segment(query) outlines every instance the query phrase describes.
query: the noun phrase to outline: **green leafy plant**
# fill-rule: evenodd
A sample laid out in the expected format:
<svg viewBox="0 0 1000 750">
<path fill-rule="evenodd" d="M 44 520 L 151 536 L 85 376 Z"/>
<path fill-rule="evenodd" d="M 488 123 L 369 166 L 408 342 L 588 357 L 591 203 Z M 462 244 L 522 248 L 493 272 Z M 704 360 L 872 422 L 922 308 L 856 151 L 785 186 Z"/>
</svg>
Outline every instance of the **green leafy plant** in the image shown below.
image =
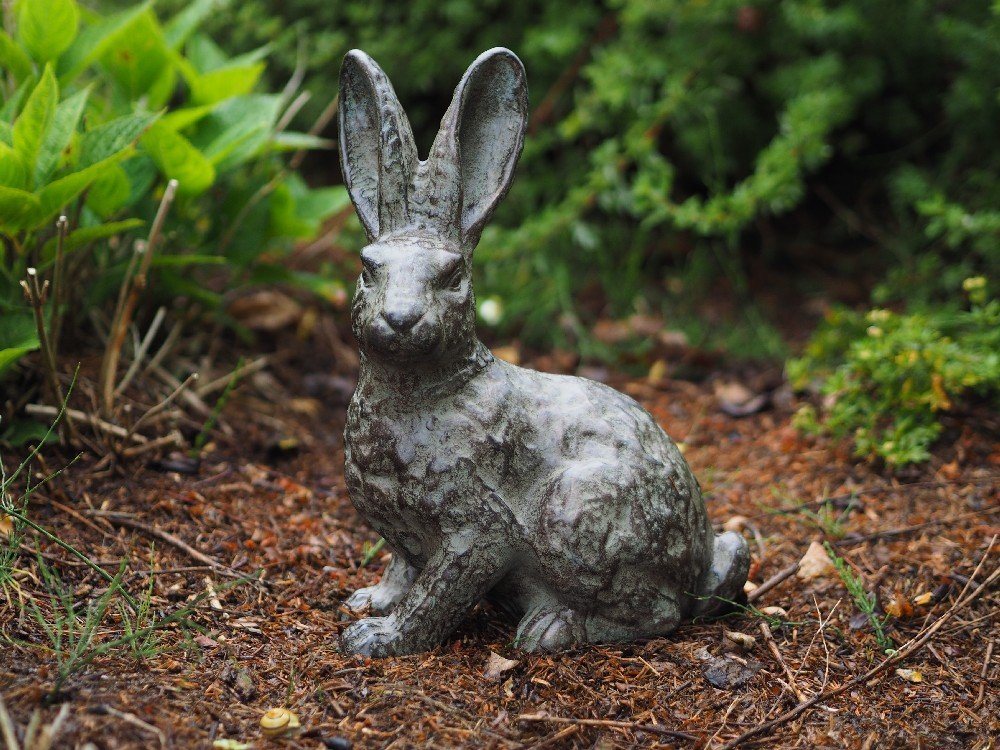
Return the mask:
<svg viewBox="0 0 1000 750">
<path fill-rule="evenodd" d="M 830 544 L 826 543 L 825 548 L 835 568 L 857 609 L 866 616 L 873 630 L 879 649 L 885 653 L 889 652 L 894 648 L 894 644 L 890 636 L 885 632 L 885 627 L 890 619 L 889 615 L 878 615 L 878 603 L 876 595 L 866 590 L 862 579 L 851 568 L 844 559 L 837 555 Z"/>
<path fill-rule="evenodd" d="M 231 58 L 197 28 L 226 5 L 223 0 L 196 0 L 162 24 L 149 1 L 106 16 L 80 7 L 75 0 L 24 0 L 5 16 L 0 41 L 2 106 L 0 120 L 0 374 L 31 350 L 57 350 L 63 320 L 78 321 L 82 312 L 114 295 L 133 256 L 133 239 L 153 218 L 168 179 L 178 181 L 178 192 L 161 255 L 152 261 L 158 283 L 149 290 L 170 297 L 182 296 L 218 308 L 226 288 L 255 282 L 259 272 L 265 279 L 294 241 L 315 236 L 323 220 L 348 202 L 342 188 L 309 189 L 296 172 L 304 150 L 329 145 L 313 134 L 289 131 L 289 122 L 305 98 L 292 85 L 282 94 L 257 93 L 268 47 Z M 25 306 L 19 285 L 29 268 L 37 268 L 38 289 L 27 289 L 35 313 Z M 196 266 L 215 269 L 212 285 L 191 277 Z M 291 284 L 310 275 L 285 273 L 283 280 Z M 330 288 L 310 278 L 313 291 Z"/>
<path fill-rule="evenodd" d="M 974 276 L 965 283 L 972 304 L 969 309 L 937 309 L 925 313 L 897 314 L 885 309 L 875 309 L 863 315 L 845 310 L 833 310 L 801 356 L 788 362 L 788 373 L 793 384 L 801 389 L 815 387 L 825 399 L 821 414 L 812 406 L 802 407 L 796 422 L 803 429 L 853 440 L 857 456 L 882 458 L 892 466 L 926 460 L 932 444 L 942 431 L 940 416 L 965 397 L 975 394 L 996 403 L 1000 393 L 1000 300 L 987 298 L 986 280 Z"/>
</svg>

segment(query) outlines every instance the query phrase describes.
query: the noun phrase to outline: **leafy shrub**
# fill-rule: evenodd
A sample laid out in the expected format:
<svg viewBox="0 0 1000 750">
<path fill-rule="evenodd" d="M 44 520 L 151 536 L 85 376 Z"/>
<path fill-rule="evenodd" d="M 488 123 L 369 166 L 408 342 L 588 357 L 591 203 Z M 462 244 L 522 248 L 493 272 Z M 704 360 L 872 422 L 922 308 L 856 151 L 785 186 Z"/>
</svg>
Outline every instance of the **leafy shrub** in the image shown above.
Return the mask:
<svg viewBox="0 0 1000 750">
<path fill-rule="evenodd" d="M 414 123 L 418 143 L 427 147 L 457 77 L 476 53 L 495 44 L 510 46 L 525 60 L 533 97 L 531 130 L 515 187 L 477 255 L 484 278 L 479 286 L 505 327 L 518 326 L 527 338 L 546 343 L 586 332 L 595 307 L 582 311 L 580 299 L 599 300 L 598 314 L 627 315 L 643 297 L 671 318 L 721 274 L 751 306 L 742 274 L 745 263 L 787 265 L 790 246 L 876 244 L 886 280 L 876 291 L 877 304 L 919 299 L 932 306 L 958 293 L 963 278 L 997 269 L 1000 196 L 999 68 L 1000 5 L 984 0 L 947 4 L 921 0 L 900 4 L 866 0 L 715 0 L 697 3 L 656 0 L 606 0 L 596 3 L 435 0 L 348 2 L 251 0 L 213 22 L 246 49 L 269 40 L 285 76 L 303 59 L 322 101 L 334 91 L 339 60 L 354 45 L 371 52 L 392 77 Z M 796 211 L 808 212 L 807 221 L 771 221 Z"/>
<path fill-rule="evenodd" d="M 179 181 L 178 198 L 169 222 L 165 256 L 157 258 L 159 293 L 169 297 L 182 295 L 208 305 L 218 305 L 222 297 L 191 278 L 186 268 L 212 264 L 230 285 L 258 278 L 298 278 L 323 291 L 321 280 L 293 276 L 273 262 L 296 239 L 313 236 L 326 216 L 347 203 L 343 189 L 312 190 L 282 161 L 281 153 L 327 145 L 315 136 L 287 131 L 293 90 L 281 95 L 253 92 L 265 68 L 265 48 L 230 58 L 197 27 L 224 4 L 214 0 L 195 0 L 162 25 L 148 2 L 105 16 L 82 8 L 73 0 L 21 0 L 0 33 L 4 102 L 0 115 L 0 337 L 0 373 L 39 345 L 38 330 L 17 286 L 29 266 L 50 275 L 55 264 L 64 262 L 65 295 L 56 290 L 44 318 L 53 337 L 60 317 L 71 311 L 75 321 L 86 306 L 100 304 L 117 289 L 133 251 L 132 239 L 151 221 L 168 178 Z M 61 243 L 55 219 L 69 217 Z"/>
<path fill-rule="evenodd" d="M 788 370 L 793 384 L 801 389 L 816 384 L 826 404 L 821 418 L 811 406 L 804 407 L 796 419 L 805 430 L 830 432 L 835 437 L 853 439 L 857 456 L 880 457 L 894 466 L 928 459 L 930 446 L 943 429 L 938 418 L 966 394 L 978 394 L 1000 404 L 1000 299 L 987 299 L 984 277 L 971 277 L 964 283 L 972 303 L 970 309 L 899 315 L 883 308 L 861 315 L 844 309 L 831 312 L 800 358 L 789 361 Z"/>
</svg>

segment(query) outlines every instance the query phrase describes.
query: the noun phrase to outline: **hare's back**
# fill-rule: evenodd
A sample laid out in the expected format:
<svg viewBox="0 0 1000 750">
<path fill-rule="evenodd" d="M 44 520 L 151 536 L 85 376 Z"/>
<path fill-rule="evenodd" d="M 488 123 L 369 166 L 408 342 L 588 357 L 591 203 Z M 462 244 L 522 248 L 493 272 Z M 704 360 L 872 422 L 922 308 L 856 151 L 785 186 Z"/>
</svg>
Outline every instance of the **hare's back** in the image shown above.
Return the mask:
<svg viewBox="0 0 1000 750">
<path fill-rule="evenodd" d="M 606 385 L 581 377 L 543 373 L 507 365 L 518 392 L 522 414 L 533 422 L 537 430 L 547 432 L 552 447 L 561 457 L 629 464 L 644 467 L 679 470 L 683 476 L 678 481 L 694 481 L 679 450 L 652 416 L 632 398 Z"/>
</svg>

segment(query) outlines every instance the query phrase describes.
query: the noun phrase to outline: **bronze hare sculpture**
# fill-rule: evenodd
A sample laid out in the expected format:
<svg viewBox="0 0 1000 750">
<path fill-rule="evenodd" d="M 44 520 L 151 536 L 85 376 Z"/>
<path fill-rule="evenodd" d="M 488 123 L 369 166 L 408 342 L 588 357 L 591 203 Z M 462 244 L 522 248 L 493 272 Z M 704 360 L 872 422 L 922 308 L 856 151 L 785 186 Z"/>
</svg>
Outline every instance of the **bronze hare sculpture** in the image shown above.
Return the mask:
<svg viewBox="0 0 1000 750">
<path fill-rule="evenodd" d="M 697 481 L 676 446 L 643 408 L 630 398 L 602 384 L 581 378 L 538 373 L 497 360 L 476 337 L 471 258 L 485 224 L 509 187 L 523 143 L 528 107 L 524 67 L 511 51 L 497 47 L 480 55 L 461 79 L 426 161 L 419 160 L 410 125 L 383 70 L 358 49 L 347 54 L 341 71 L 340 144 L 343 176 L 370 242 L 362 251 L 363 270 L 353 302 L 353 330 L 362 351 L 359 383 L 349 407 L 345 438 L 347 483 L 353 504 L 390 546 L 393 556 L 378 585 L 356 591 L 347 602 L 352 609 L 379 614 L 352 623 L 340 636 L 342 651 L 375 656 L 414 653 L 439 645 L 484 596 L 520 618 L 515 643 L 527 651 L 559 649 L 581 643 L 628 640 L 667 634 L 684 618 L 713 612 L 722 600 L 739 597 L 748 571 L 749 551 L 742 535 L 713 533 Z"/>
</svg>

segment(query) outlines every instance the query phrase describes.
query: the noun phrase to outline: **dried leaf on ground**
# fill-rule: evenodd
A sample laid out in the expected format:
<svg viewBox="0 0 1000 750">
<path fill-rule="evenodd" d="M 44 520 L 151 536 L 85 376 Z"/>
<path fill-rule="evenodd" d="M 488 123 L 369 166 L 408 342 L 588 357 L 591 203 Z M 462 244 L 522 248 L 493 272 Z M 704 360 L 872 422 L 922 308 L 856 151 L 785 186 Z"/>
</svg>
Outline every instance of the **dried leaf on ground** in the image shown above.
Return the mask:
<svg viewBox="0 0 1000 750">
<path fill-rule="evenodd" d="M 754 660 L 745 660 L 727 656 L 713 658 L 705 667 L 704 674 L 709 683 L 718 689 L 732 689 L 740 687 L 749 682 L 762 668 L 762 664 Z"/>
<path fill-rule="evenodd" d="M 809 581 L 828 574 L 835 571 L 834 566 L 822 544 L 813 540 L 805 554 L 801 559 L 796 575 L 800 580 Z"/>
<path fill-rule="evenodd" d="M 746 386 L 736 381 L 720 381 L 715 384 L 714 389 L 719 408 L 726 414 L 732 417 L 744 417 L 757 413 L 766 407 L 769 401 L 769 395 L 765 393 L 755 393 Z"/>
<path fill-rule="evenodd" d="M 483 674 L 484 678 L 490 681 L 498 681 L 504 674 L 512 669 L 519 664 L 518 660 L 507 659 L 492 651 L 491 651 Z"/>
<path fill-rule="evenodd" d="M 233 300 L 228 307 L 229 314 L 241 324 L 253 330 L 276 331 L 291 325 L 299 320 L 303 312 L 300 304 L 286 294 L 274 289 L 262 289 Z"/>
</svg>

